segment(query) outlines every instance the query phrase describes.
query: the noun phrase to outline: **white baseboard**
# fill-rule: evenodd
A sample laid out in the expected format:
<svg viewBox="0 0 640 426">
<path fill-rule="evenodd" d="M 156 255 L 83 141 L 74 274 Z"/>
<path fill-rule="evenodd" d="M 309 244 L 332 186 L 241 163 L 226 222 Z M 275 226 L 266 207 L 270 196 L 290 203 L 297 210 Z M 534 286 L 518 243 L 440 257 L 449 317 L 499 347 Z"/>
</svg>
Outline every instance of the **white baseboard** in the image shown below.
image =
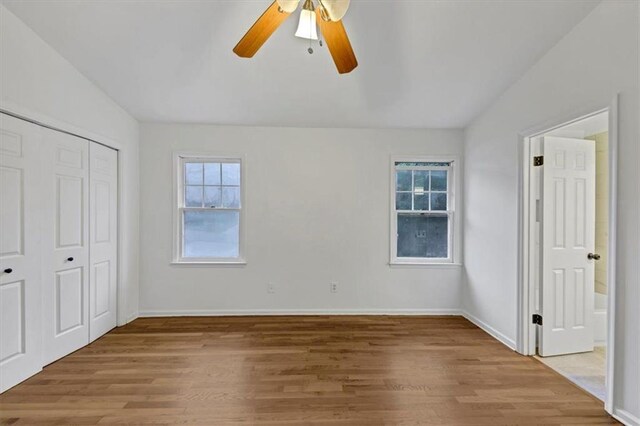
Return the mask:
<svg viewBox="0 0 640 426">
<path fill-rule="evenodd" d="M 281 309 L 270 309 L 268 310 L 159 310 L 149 310 L 139 312 L 139 317 L 161 317 L 184 316 L 278 316 L 291 315 L 295 316 L 314 315 L 380 315 L 435 316 L 439 315 L 450 316 L 460 316 L 462 312 L 458 309 Z"/>
<path fill-rule="evenodd" d="M 516 349 L 516 342 L 483 321 L 463 310 L 461 313 L 463 317 L 464 317 L 471 322 L 502 343 L 506 346 L 515 351 Z"/>
<path fill-rule="evenodd" d="M 633 415 L 625 410 L 619 409 L 614 408 L 612 416 L 616 419 L 621 422 L 627 426 L 640 426 L 640 418 Z"/>
</svg>

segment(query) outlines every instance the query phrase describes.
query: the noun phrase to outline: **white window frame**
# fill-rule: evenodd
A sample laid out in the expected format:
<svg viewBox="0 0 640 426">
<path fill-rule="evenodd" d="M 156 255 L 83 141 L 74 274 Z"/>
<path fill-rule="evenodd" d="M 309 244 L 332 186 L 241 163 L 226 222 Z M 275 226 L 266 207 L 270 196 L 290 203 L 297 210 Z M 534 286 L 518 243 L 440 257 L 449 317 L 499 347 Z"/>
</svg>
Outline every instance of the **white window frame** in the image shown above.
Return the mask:
<svg viewBox="0 0 640 426">
<path fill-rule="evenodd" d="M 460 205 L 459 201 L 461 193 L 461 180 L 458 175 L 461 168 L 461 162 L 458 156 L 392 156 L 390 164 L 390 265 L 414 265 L 437 266 L 460 266 L 461 248 L 460 221 Z M 396 210 L 396 162 L 450 163 L 450 166 L 436 167 L 438 166 L 413 167 L 407 168 L 413 170 L 419 169 L 430 170 L 448 170 L 447 179 L 447 186 L 448 206 L 446 211 L 425 211 L 424 214 L 437 216 L 446 214 L 449 218 L 448 223 L 449 228 L 448 237 L 448 256 L 445 258 L 397 257 L 397 216 L 402 213 L 421 214 L 413 210 Z"/>
<path fill-rule="evenodd" d="M 211 155 L 199 153 L 174 153 L 174 158 L 173 225 L 173 258 L 171 263 L 175 265 L 246 265 L 246 260 L 244 253 L 245 241 L 246 183 L 245 162 L 242 156 Z M 198 210 L 199 208 L 186 207 L 184 201 L 185 181 L 185 164 L 189 162 L 234 163 L 240 163 L 240 209 L 216 208 L 212 210 L 228 210 L 239 211 L 240 215 L 239 234 L 239 256 L 234 258 L 225 258 L 209 257 L 203 258 L 183 257 L 183 211 L 188 210 Z"/>
</svg>

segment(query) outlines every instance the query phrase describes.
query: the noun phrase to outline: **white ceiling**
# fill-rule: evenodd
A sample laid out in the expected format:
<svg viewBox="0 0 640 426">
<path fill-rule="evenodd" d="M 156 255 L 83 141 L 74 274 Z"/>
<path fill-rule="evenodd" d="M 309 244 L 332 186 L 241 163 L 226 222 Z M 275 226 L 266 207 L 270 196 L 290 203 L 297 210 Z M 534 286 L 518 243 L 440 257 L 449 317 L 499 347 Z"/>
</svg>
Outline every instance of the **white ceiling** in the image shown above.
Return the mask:
<svg viewBox="0 0 640 426">
<path fill-rule="evenodd" d="M 117 102 L 141 121 L 186 122 L 229 124 L 335 127 L 464 127 L 524 73 L 528 68 L 595 7 L 599 0 L 386 0 L 353 0 L 344 21 L 360 64 L 351 75 L 338 75 L 326 48 L 315 47 L 314 55 L 307 54 L 308 42 L 294 37 L 297 16 L 291 16 L 252 60 L 242 59 L 232 54 L 232 48 L 271 1 L 267 0 L 235 1 L 197 0 L 3 0 L 1 2 Z"/>
</svg>

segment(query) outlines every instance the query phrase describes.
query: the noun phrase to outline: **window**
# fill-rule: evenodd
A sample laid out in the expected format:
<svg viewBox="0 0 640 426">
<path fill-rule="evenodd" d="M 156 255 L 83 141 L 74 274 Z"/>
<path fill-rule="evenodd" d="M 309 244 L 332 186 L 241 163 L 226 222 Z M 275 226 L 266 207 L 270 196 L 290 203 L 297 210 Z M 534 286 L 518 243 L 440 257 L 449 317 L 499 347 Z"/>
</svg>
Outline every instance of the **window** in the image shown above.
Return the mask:
<svg viewBox="0 0 640 426">
<path fill-rule="evenodd" d="M 176 263 L 242 263 L 241 248 L 242 204 L 242 164 L 240 159 L 203 158 L 178 156 L 177 188 L 177 220 Z"/>
<path fill-rule="evenodd" d="M 454 161 L 429 161 L 425 160 L 415 161 L 392 161 L 393 177 L 391 231 L 391 264 L 453 263 L 453 251 L 454 201 L 453 197 Z"/>
</svg>

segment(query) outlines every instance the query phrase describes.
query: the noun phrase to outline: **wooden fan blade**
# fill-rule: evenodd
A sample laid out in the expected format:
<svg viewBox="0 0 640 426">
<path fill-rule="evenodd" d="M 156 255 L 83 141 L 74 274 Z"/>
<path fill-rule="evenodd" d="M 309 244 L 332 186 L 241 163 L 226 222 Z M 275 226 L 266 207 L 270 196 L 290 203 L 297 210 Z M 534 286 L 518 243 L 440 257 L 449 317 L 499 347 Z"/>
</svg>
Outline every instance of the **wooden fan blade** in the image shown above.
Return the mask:
<svg viewBox="0 0 640 426">
<path fill-rule="evenodd" d="M 322 17 L 321 7 L 316 8 L 317 21 L 329 50 L 340 74 L 349 73 L 358 66 L 357 60 L 342 21 L 333 22 L 324 20 Z"/>
<path fill-rule="evenodd" d="M 248 58 L 253 57 L 255 54 L 275 31 L 288 17 L 291 14 L 280 10 L 278 2 L 274 1 L 271 5 L 261 16 L 238 43 L 233 50 L 238 56 Z"/>
</svg>

